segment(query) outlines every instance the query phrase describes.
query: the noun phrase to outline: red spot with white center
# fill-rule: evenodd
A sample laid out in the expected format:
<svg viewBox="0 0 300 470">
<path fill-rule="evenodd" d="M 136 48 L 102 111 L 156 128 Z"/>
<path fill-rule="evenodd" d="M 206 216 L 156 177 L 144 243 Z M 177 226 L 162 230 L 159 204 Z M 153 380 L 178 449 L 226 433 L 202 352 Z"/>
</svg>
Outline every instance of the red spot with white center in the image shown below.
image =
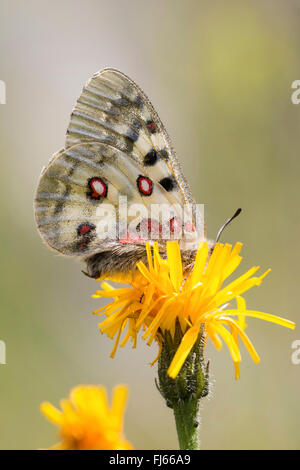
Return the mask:
<svg viewBox="0 0 300 470">
<path fill-rule="evenodd" d="M 170 232 L 173 233 L 180 233 L 181 231 L 181 221 L 177 217 L 173 217 L 170 221 Z"/>
<path fill-rule="evenodd" d="M 153 188 L 153 183 L 148 177 L 144 176 L 139 176 L 137 179 L 137 184 L 139 191 L 142 195 L 150 196 L 152 194 Z"/>
<path fill-rule="evenodd" d="M 94 177 L 90 179 L 88 184 L 91 190 L 90 197 L 94 199 L 98 199 L 101 197 L 106 197 L 107 195 L 107 187 L 106 183 L 100 178 L 98 177 Z"/>
</svg>

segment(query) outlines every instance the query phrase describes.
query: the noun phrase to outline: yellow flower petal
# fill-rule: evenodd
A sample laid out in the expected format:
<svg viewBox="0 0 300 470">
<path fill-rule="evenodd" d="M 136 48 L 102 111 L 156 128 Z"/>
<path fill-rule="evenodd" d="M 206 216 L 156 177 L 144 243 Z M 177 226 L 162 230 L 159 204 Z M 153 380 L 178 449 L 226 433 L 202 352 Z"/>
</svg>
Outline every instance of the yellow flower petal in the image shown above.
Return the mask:
<svg viewBox="0 0 300 470">
<path fill-rule="evenodd" d="M 170 265 L 170 278 L 172 282 L 175 292 L 179 291 L 180 288 L 183 281 L 182 268 L 181 255 L 179 246 L 177 242 L 173 241 L 169 241 L 167 244 L 167 254 Z"/>
<path fill-rule="evenodd" d="M 171 378 L 175 378 L 178 374 L 181 368 L 192 348 L 197 340 L 199 333 L 199 326 L 194 326 L 187 331 L 183 337 L 180 345 L 176 352 L 174 357 L 170 365 L 168 370 L 168 374 Z"/>
<path fill-rule="evenodd" d="M 130 338 L 135 348 L 139 329 L 143 330 L 143 337 L 149 345 L 155 339 L 159 344 L 161 350 L 164 333 L 168 330 L 173 338 L 177 321 L 185 333 L 169 368 L 169 375 L 174 378 L 179 372 L 196 340 L 201 326 L 205 327 L 206 339 L 210 338 L 217 349 L 221 349 L 223 340 L 228 347 L 234 363 L 236 377 L 239 377 L 239 364 L 241 360 L 238 337 L 243 341 L 253 360 L 258 363 L 259 357 L 251 341 L 245 333 L 247 316 L 262 319 L 292 329 L 296 326 L 288 320 L 262 312 L 247 309 L 243 294 L 252 287 L 260 285 L 270 269 L 259 276 L 255 276 L 258 266 L 252 268 L 226 285 L 223 284 L 239 265 L 242 259 L 240 255 L 242 244 L 237 242 L 234 247 L 228 244 L 217 243 L 211 255 L 207 242 L 201 242 L 196 253 L 194 267 L 183 266 L 178 243 L 172 240 L 166 245 L 167 260 L 160 256 L 158 242 L 154 243 L 153 250 L 148 242 L 146 248 L 148 267 L 142 262 L 138 262 L 132 288 L 109 288 L 108 284 L 103 285 L 104 291 L 98 291 L 96 295 L 105 298 L 111 296 L 114 300 L 107 305 L 97 310 L 97 314 L 105 314 L 106 318 L 98 327 L 111 338 L 117 336 L 112 355 L 117 348 L 122 330 L 126 329 L 126 334 L 120 346 L 124 346 Z M 238 305 L 236 309 L 231 308 L 229 304 L 234 299 Z"/>
<path fill-rule="evenodd" d="M 232 315 L 236 315 L 252 317 L 260 319 L 280 325 L 290 329 L 294 329 L 296 325 L 295 324 L 295 323 L 289 320 L 270 314 L 265 313 L 263 312 L 248 310 L 247 309 L 245 313 L 242 313 L 237 310 L 228 310 L 227 309 L 226 314 Z"/>
<path fill-rule="evenodd" d="M 40 407 L 42 413 L 45 415 L 47 419 L 55 424 L 59 425 L 63 422 L 62 421 L 63 416 L 61 412 L 50 403 L 48 402 L 43 402 Z"/>
</svg>

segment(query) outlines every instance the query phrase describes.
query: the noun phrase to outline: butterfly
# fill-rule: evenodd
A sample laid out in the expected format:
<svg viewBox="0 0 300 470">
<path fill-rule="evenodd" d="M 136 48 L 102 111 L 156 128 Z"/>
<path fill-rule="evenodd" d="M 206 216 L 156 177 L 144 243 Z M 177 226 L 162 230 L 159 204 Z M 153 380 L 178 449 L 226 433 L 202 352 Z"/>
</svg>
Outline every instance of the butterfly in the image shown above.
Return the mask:
<svg viewBox="0 0 300 470">
<path fill-rule="evenodd" d="M 178 232 L 184 268 L 190 266 L 194 259 L 199 240 L 206 240 L 204 220 L 198 210 L 166 130 L 148 98 L 136 83 L 119 71 L 109 68 L 96 73 L 85 86 L 73 110 L 66 135 L 65 148 L 52 156 L 47 167 L 43 169 L 38 185 L 35 198 L 35 215 L 38 229 L 45 242 L 53 249 L 64 255 L 76 257 L 86 263 L 86 274 L 94 278 L 103 278 L 133 271 L 138 261 L 147 259 L 145 245 L 148 240 L 157 241 L 161 252 L 165 252 L 165 239 L 175 239 Z M 152 207 L 172 208 L 162 220 L 151 215 Z M 127 218 L 122 215 L 125 210 Z"/>
</svg>

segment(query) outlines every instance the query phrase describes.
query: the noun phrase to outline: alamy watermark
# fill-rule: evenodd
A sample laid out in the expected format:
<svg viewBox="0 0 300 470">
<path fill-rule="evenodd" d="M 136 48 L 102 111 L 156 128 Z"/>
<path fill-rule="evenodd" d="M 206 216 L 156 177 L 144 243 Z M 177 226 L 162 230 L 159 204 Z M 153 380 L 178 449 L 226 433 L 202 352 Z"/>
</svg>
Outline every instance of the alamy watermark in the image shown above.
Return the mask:
<svg viewBox="0 0 300 470">
<path fill-rule="evenodd" d="M 6 85 L 4 81 L 2 80 L 0 80 L 0 104 L 6 104 Z"/>
<path fill-rule="evenodd" d="M 291 356 L 291 360 L 292 364 L 297 365 L 299 365 L 300 363 L 300 340 L 294 340 L 291 346 L 294 351 L 293 352 Z"/>
<path fill-rule="evenodd" d="M 118 240 L 122 243 L 127 243 L 136 242 L 144 240 L 184 240 L 186 246 L 194 244 L 198 240 L 204 238 L 204 204 L 186 204 L 182 206 L 181 204 L 150 204 L 148 205 L 136 203 L 127 203 L 127 196 L 119 196 L 118 205 L 103 203 L 98 206 L 96 211 L 97 225 L 87 221 L 82 223 L 77 229 L 78 235 L 85 241 L 92 239 L 97 232 L 97 239 Z"/>
<path fill-rule="evenodd" d="M 296 105 L 300 103 L 300 80 L 294 80 L 291 85 L 291 88 L 296 90 L 291 94 L 291 99 L 292 103 Z"/>
<path fill-rule="evenodd" d="M 0 365 L 2 364 L 6 364 L 6 345 L 4 341 L 2 340 L 0 340 Z"/>
</svg>

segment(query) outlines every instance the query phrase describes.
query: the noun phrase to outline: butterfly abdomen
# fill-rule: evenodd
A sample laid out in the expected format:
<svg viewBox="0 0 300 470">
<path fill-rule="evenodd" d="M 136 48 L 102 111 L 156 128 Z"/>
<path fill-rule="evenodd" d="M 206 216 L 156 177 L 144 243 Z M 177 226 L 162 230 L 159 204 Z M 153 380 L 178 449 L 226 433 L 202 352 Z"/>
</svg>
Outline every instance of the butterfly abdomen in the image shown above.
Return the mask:
<svg viewBox="0 0 300 470">
<path fill-rule="evenodd" d="M 147 262 L 147 257 L 145 247 L 144 245 L 128 244 L 121 246 L 116 244 L 102 251 L 98 252 L 91 256 L 85 258 L 87 269 L 87 274 L 94 279 L 112 277 L 117 278 L 119 273 L 121 275 L 132 273 L 133 275 L 136 269 L 136 264 L 140 261 Z"/>
<path fill-rule="evenodd" d="M 112 246 L 111 248 L 88 257 L 84 261 L 86 262 L 87 270 L 86 274 L 94 279 L 112 277 L 116 280 L 120 274 L 120 277 L 125 276 L 131 273 L 134 275 L 137 269 L 136 265 L 139 261 L 143 261 L 147 267 L 148 265 L 145 245 L 127 244 L 126 246 Z M 183 271 L 186 272 L 193 266 L 197 250 L 195 248 L 190 250 L 185 250 L 181 252 Z M 166 246 L 162 244 L 159 248 L 160 254 L 162 258 L 167 259 Z"/>
</svg>

